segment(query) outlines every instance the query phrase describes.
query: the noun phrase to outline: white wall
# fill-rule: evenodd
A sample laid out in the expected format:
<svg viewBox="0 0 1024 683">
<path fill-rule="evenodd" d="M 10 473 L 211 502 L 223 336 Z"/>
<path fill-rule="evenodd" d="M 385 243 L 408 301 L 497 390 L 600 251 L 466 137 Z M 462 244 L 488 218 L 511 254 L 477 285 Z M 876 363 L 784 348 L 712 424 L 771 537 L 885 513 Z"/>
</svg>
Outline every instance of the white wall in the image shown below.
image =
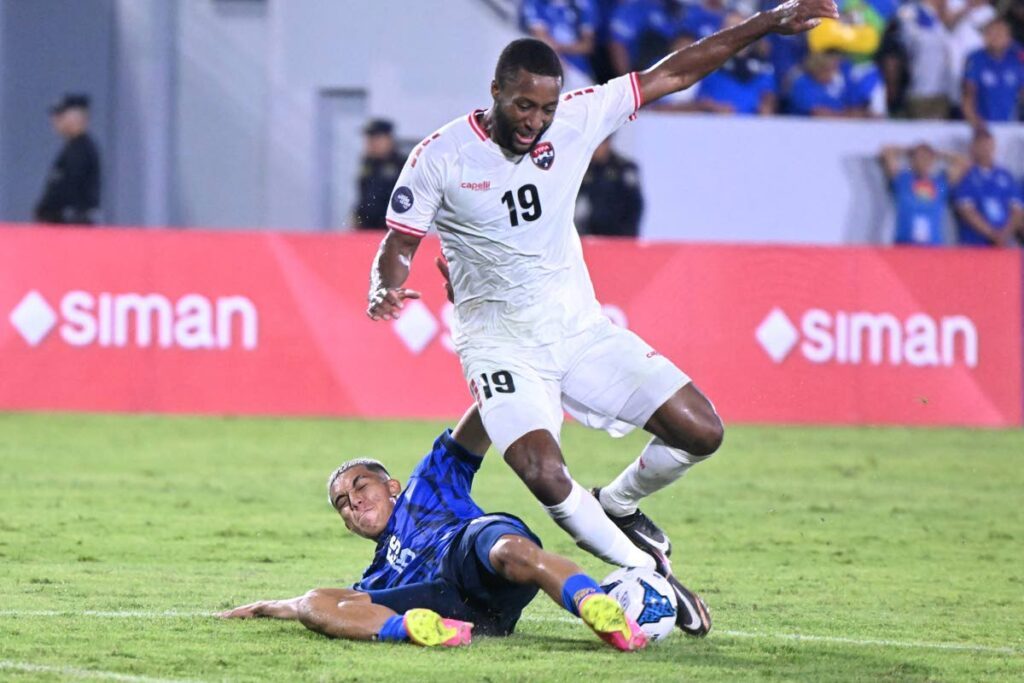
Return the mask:
<svg viewBox="0 0 1024 683">
<path fill-rule="evenodd" d="M 2 0 L 0 4 L 0 128 L 4 129 L 0 147 L 0 219 L 11 221 L 30 221 L 35 203 L 40 198 L 48 171 L 63 142 L 52 129 L 48 112 L 50 105 L 66 92 L 86 92 L 92 97 L 92 133 L 98 144 L 104 173 L 104 208 L 110 193 L 108 178 L 110 151 L 113 136 L 112 79 L 110 75 L 113 40 L 113 0 L 34 0 L 22 1 Z"/>
<path fill-rule="evenodd" d="M 115 0 L 114 27 L 115 38 L 112 71 L 114 86 L 112 143 L 108 151 L 109 171 L 106 215 L 110 221 L 140 225 L 167 225 L 172 223 L 171 210 L 173 191 L 175 99 L 174 92 L 177 4 L 160 0 Z"/>
<path fill-rule="evenodd" d="M 217 1 L 180 3 L 178 29 L 176 221 L 185 224 L 221 226 L 265 226 L 283 229 L 317 229 L 322 219 L 317 160 L 317 97 L 325 89 L 366 90 L 370 115 L 392 118 L 402 138 L 419 138 L 474 106 L 486 105 L 493 66 L 500 51 L 516 34 L 477 0 L 447 0 L 440 2 L 333 0 L 267 0 L 260 2 Z"/>
<path fill-rule="evenodd" d="M 780 117 L 768 119 L 644 112 L 631 126 L 631 152 L 640 162 L 646 209 L 641 230 L 645 238 L 704 241 L 791 242 L 830 244 L 891 241 L 893 212 L 877 156 L 883 144 L 909 145 L 923 140 L 945 150 L 965 151 L 970 135 L 967 124 L 947 122 L 856 121 L 841 122 Z M 1019 176 L 1024 173 L 1024 125 L 1006 125 L 994 127 L 1000 161 Z"/>
<path fill-rule="evenodd" d="M 270 90 L 267 83 L 269 26 L 267 5 L 263 2 L 226 2 L 219 0 L 191 0 L 178 3 L 175 78 L 173 86 L 175 163 L 171 215 L 173 223 L 185 225 L 256 227 L 266 224 L 263 189 L 266 167 L 266 147 Z"/>
</svg>

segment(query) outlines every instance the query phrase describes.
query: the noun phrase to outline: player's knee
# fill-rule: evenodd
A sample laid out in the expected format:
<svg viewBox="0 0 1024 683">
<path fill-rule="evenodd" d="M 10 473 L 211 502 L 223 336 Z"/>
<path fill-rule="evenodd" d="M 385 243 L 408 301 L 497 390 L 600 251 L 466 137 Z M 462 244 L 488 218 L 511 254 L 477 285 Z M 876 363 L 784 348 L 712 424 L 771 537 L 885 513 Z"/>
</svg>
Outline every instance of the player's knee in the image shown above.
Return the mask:
<svg viewBox="0 0 1024 683">
<path fill-rule="evenodd" d="M 540 548 L 530 540 L 522 536 L 510 535 L 504 535 L 496 542 L 489 552 L 489 559 L 496 572 L 502 576 L 514 582 L 524 582 L 528 580 L 530 575 L 538 563 L 538 555 Z"/>
<path fill-rule="evenodd" d="M 669 446 L 683 450 L 694 456 L 708 457 L 719 449 L 724 439 L 724 426 L 717 413 L 712 412 L 695 420 L 688 421 L 684 424 L 673 425 L 668 428 L 667 438 L 664 439 Z"/>
<path fill-rule="evenodd" d="M 701 422 L 696 429 L 691 450 L 694 455 L 705 456 L 709 456 L 716 452 L 720 447 L 724 438 L 724 426 L 721 420 L 716 414 L 712 414 L 710 418 Z"/>
<path fill-rule="evenodd" d="M 505 453 L 505 460 L 543 504 L 550 505 L 556 504 L 564 500 L 571 490 L 572 482 L 558 448 L 533 447 L 528 444 L 515 444 Z"/>
</svg>

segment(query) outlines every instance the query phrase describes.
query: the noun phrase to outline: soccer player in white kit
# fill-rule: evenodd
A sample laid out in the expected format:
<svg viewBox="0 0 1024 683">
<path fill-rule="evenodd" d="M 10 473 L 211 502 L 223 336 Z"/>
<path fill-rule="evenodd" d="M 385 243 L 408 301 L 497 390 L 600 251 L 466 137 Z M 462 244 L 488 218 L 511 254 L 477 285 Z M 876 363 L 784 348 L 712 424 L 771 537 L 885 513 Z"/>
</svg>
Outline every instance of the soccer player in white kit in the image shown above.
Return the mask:
<svg viewBox="0 0 1024 683">
<path fill-rule="evenodd" d="M 834 0 L 791 0 L 669 55 L 650 69 L 562 95 L 562 67 L 555 52 L 533 38 L 513 41 L 501 54 L 491 86 L 492 106 L 459 117 L 425 139 L 410 155 L 392 194 L 385 236 L 372 268 L 368 315 L 375 320 L 398 318 L 403 300 L 420 294 L 402 287 L 421 238 L 435 225 L 449 266 L 455 306 L 453 337 L 467 382 L 494 445 L 558 524 L 583 548 L 613 564 L 654 568 L 669 579 L 679 598 L 678 626 L 689 635 L 705 636 L 712 626 L 706 605 L 671 574 L 669 538 L 637 508 L 640 499 L 668 485 L 718 449 L 724 428 L 712 405 L 683 372 L 631 332 L 615 326 L 600 312 L 572 220 L 576 197 L 593 152 L 600 142 L 635 115 L 642 105 L 692 85 L 751 43 L 770 32 L 794 34 L 810 29 L 823 17 L 838 17 Z M 638 458 L 608 485 L 589 493 L 570 477 L 558 443 L 564 409 L 585 424 L 620 434 L 640 426 L 653 436 Z"/>
</svg>

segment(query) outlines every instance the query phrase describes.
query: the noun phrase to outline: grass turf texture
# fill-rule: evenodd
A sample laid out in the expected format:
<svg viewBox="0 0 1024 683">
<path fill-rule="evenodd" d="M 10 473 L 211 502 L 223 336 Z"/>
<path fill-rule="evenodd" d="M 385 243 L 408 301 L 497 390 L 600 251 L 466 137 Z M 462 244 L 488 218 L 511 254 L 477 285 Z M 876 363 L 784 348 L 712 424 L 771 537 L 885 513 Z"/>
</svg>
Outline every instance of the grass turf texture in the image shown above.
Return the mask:
<svg viewBox="0 0 1024 683">
<path fill-rule="evenodd" d="M 258 599 L 295 596 L 314 586 L 346 586 L 370 559 L 372 543 L 349 535 L 326 502 L 324 478 L 340 460 L 363 454 L 381 457 L 401 480 L 442 427 L 435 423 L 5 414 L 0 421 L 0 680 L 65 680 L 96 671 L 160 679 L 219 680 L 536 680 L 939 680 L 1024 679 L 1024 563 L 1020 547 L 1024 539 L 1024 433 L 987 431 L 733 427 L 720 454 L 644 505 L 674 538 L 677 570 L 712 605 L 716 630 L 703 642 L 678 636 L 638 654 L 615 653 L 541 595 L 529 608 L 515 637 L 484 639 L 458 651 L 327 640 L 290 621 L 220 621 L 203 614 Z M 599 579 L 611 570 L 579 550 L 551 522 L 493 451 L 476 479 L 475 497 L 486 510 L 508 510 L 524 517 L 552 549 L 574 558 Z M 584 485 L 604 484 L 641 449 L 642 434 L 620 441 L 569 425 L 563 439 L 571 469 Z M 792 634 L 833 637 L 849 641 L 793 640 Z M 966 644 L 967 650 L 932 647 L 937 643 Z"/>
</svg>

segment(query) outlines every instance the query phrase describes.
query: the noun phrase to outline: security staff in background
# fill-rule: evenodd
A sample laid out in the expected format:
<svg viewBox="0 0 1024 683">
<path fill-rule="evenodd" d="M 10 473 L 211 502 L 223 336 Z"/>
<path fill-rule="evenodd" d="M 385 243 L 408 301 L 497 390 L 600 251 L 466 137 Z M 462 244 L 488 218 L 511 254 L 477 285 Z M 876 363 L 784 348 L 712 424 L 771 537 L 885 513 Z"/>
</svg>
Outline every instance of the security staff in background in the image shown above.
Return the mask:
<svg viewBox="0 0 1024 683">
<path fill-rule="evenodd" d="M 67 94 L 50 108 L 52 126 L 65 142 L 48 175 L 43 194 L 35 208 L 35 221 L 58 224 L 92 224 L 95 220 L 95 213 L 99 206 L 101 181 L 99 154 L 95 143 L 88 133 L 89 119 L 89 96 L 81 94 Z"/>
<path fill-rule="evenodd" d="M 581 234 L 612 236 L 637 237 L 643 208 L 643 199 L 639 183 L 638 165 L 613 151 L 610 137 L 601 143 L 594 152 L 591 163 L 581 185 L 576 223 Z"/>
<path fill-rule="evenodd" d="M 397 152 L 393 132 L 393 125 L 389 120 L 376 119 L 371 121 L 364 127 L 365 145 L 359 180 L 359 196 L 355 216 L 355 226 L 360 229 L 384 229 L 389 200 L 405 161 Z"/>
</svg>

